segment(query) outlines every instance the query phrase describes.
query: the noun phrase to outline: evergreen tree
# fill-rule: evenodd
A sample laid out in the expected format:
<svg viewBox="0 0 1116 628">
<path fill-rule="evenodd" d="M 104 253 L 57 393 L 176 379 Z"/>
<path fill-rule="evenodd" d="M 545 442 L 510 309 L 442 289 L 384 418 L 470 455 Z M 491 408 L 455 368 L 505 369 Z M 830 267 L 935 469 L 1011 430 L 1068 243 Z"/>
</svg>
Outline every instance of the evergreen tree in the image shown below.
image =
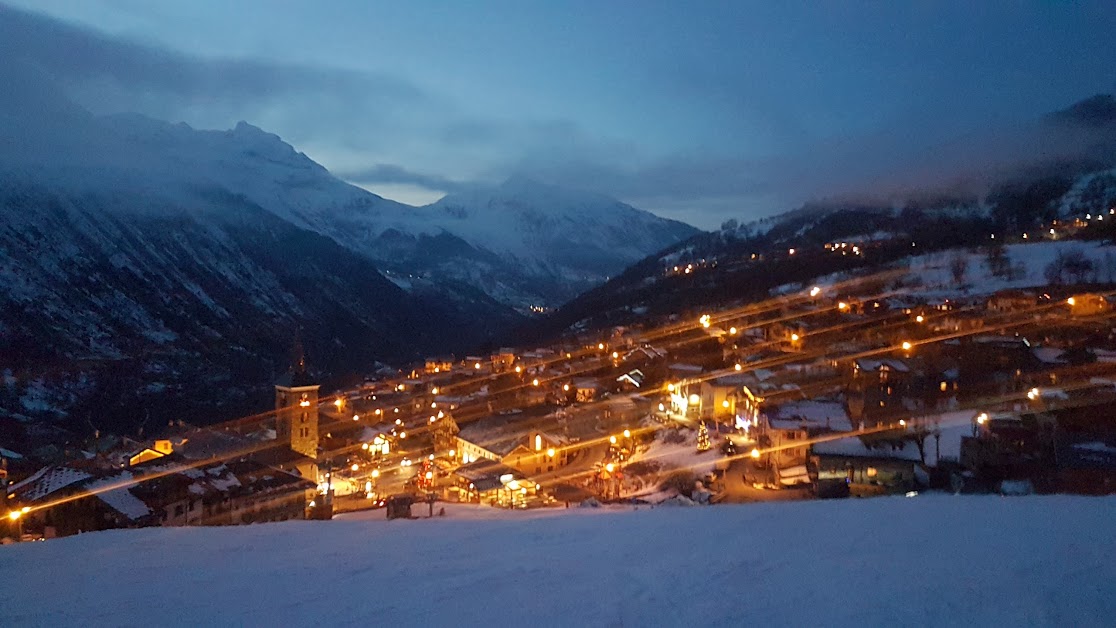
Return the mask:
<svg viewBox="0 0 1116 628">
<path fill-rule="evenodd" d="M 703 420 L 699 426 L 697 438 L 697 448 L 699 452 L 707 451 L 711 448 L 708 430 Z"/>
</svg>

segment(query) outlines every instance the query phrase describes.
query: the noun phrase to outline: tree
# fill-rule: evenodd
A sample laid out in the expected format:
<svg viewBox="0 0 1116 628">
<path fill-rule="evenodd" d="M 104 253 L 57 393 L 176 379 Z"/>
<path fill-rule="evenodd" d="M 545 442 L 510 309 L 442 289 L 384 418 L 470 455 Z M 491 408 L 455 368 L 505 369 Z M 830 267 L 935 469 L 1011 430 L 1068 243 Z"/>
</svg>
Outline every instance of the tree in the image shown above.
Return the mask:
<svg viewBox="0 0 1116 628">
<path fill-rule="evenodd" d="M 1084 283 L 1095 273 L 1096 267 L 1093 261 L 1086 256 L 1082 251 L 1076 249 L 1068 251 L 1059 251 L 1054 259 L 1044 270 L 1044 274 L 1048 282 L 1052 284 L 1073 283 Z"/>
<path fill-rule="evenodd" d="M 711 447 L 708 430 L 703 420 L 699 426 L 697 438 L 697 450 L 700 452 L 708 451 Z"/>
<path fill-rule="evenodd" d="M 1011 271 L 1011 258 L 1007 255 L 1005 247 L 1001 245 L 993 245 L 987 249 L 986 254 L 985 263 L 989 271 L 994 277 L 1008 279 Z"/>
<path fill-rule="evenodd" d="M 964 281 L 968 268 L 968 260 L 966 256 L 962 254 L 958 254 L 951 257 L 949 268 L 954 284 L 960 286 Z"/>
</svg>

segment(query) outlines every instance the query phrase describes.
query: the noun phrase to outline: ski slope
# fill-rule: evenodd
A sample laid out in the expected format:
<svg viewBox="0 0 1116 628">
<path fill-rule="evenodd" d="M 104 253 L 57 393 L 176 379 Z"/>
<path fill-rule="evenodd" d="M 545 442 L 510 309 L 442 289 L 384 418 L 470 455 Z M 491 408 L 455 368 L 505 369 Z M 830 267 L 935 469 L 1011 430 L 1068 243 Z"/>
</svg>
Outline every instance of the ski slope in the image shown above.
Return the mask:
<svg viewBox="0 0 1116 628">
<path fill-rule="evenodd" d="M 1116 614 L 1116 539 L 1112 532 L 1116 499 L 1063 496 L 1014 498 L 939 495 L 930 496 L 692 508 L 584 509 L 514 512 L 453 506 L 444 518 L 386 522 L 381 510 L 326 522 L 292 522 L 228 528 L 177 528 L 103 532 L 45 542 L 0 547 L 5 584 L 0 590 L 0 626 L 272 625 L 509 626 L 760 626 L 847 625 L 876 626 L 1041 625 L 1110 626 Z"/>
</svg>

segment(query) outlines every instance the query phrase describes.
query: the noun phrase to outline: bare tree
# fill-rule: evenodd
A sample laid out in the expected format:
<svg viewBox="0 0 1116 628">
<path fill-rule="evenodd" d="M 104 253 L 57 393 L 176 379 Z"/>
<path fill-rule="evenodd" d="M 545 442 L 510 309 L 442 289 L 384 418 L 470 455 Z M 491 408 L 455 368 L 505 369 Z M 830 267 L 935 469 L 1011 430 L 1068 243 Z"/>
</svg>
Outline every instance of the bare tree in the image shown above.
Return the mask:
<svg viewBox="0 0 1116 628">
<path fill-rule="evenodd" d="M 950 259 L 949 268 L 954 284 L 958 286 L 962 285 L 968 270 L 968 258 L 963 254 L 956 254 Z"/>
</svg>

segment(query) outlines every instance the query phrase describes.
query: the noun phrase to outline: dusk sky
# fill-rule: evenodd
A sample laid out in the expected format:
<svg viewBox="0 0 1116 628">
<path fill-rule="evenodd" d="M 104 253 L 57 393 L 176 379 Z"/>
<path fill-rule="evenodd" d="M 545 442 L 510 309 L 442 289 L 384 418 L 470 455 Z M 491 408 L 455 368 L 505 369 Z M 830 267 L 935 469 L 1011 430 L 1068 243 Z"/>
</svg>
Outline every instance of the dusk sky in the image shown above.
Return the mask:
<svg viewBox="0 0 1116 628">
<path fill-rule="evenodd" d="M 744 220 L 785 211 L 812 197 L 871 190 L 944 143 L 1018 125 L 1116 86 L 1116 3 L 1109 2 L 487 2 L 255 1 L 9 0 L 0 9 L 0 57 L 30 63 L 58 81 L 76 101 L 97 113 L 136 111 L 201 128 L 229 128 L 242 119 L 278 134 L 338 175 L 379 194 L 409 203 L 427 203 L 472 181 L 495 182 L 516 174 L 613 195 L 642 208 L 710 229 L 729 217 Z"/>
</svg>

